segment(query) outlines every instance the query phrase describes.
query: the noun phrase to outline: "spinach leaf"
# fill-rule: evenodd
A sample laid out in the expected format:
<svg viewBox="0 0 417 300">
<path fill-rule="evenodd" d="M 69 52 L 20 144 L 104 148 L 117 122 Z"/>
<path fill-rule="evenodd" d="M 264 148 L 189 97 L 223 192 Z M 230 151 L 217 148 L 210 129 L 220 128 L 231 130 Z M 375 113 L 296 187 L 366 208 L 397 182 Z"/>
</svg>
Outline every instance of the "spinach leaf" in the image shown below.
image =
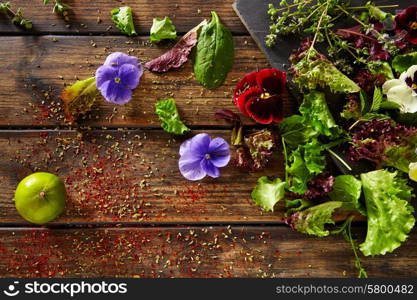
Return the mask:
<svg viewBox="0 0 417 300">
<path fill-rule="evenodd" d="M 234 57 L 234 43 L 232 35 L 229 30 L 222 25 L 217 14 L 212 11 L 212 18 L 211 22 L 204 26 L 201 30 L 198 40 L 194 61 L 194 72 L 197 80 L 204 86 L 208 88 L 215 88 L 220 86 L 225 81 L 227 74 L 232 68 Z"/>
<path fill-rule="evenodd" d="M 123 33 L 128 35 L 129 36 L 136 35 L 135 27 L 133 21 L 132 11 L 130 7 L 126 6 L 118 8 L 112 10 L 111 13 L 112 17 L 112 21 L 116 24 L 117 28 Z"/>
<path fill-rule="evenodd" d="M 190 130 L 180 119 L 178 111 L 175 102 L 175 100 L 171 98 L 172 99 L 160 100 L 155 104 L 156 112 L 159 118 L 162 122 L 162 128 L 167 132 L 172 133 L 177 135 L 181 135 Z"/>
<path fill-rule="evenodd" d="M 153 20 L 153 24 L 150 31 L 150 40 L 153 42 L 160 42 L 161 40 L 168 39 L 175 39 L 177 36 L 176 30 L 174 25 L 169 17 L 166 17 L 162 19 L 160 18 L 154 18 Z"/>
</svg>

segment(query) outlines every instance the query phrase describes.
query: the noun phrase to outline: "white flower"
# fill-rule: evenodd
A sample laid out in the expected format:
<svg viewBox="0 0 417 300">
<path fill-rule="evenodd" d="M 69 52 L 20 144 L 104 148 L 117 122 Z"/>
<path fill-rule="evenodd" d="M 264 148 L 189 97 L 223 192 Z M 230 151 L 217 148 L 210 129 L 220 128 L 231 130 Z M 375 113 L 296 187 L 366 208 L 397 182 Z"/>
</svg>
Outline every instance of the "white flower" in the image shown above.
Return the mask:
<svg viewBox="0 0 417 300">
<path fill-rule="evenodd" d="M 409 178 L 412 180 L 417 182 L 417 164 L 415 161 L 414 163 L 410 163 L 409 166 Z"/>
<path fill-rule="evenodd" d="M 387 100 L 400 104 L 400 111 L 404 113 L 413 113 L 417 112 L 417 65 L 412 65 L 407 71 L 402 73 L 399 79 L 394 79 L 386 81 L 382 87 L 383 93 L 387 95 Z"/>
</svg>

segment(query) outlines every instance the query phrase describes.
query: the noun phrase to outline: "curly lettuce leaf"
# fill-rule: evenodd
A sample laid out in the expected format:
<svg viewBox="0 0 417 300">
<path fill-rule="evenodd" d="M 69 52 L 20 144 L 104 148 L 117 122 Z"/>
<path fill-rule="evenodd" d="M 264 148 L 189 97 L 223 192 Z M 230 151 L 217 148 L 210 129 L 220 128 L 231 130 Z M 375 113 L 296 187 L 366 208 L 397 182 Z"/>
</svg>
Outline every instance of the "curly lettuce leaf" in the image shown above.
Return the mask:
<svg viewBox="0 0 417 300">
<path fill-rule="evenodd" d="M 164 17 L 166 18 L 154 18 L 153 20 L 153 24 L 150 31 L 150 40 L 153 42 L 160 42 L 161 40 L 168 39 L 175 39 L 177 36 L 176 30 L 174 25 L 169 17 Z"/>
<path fill-rule="evenodd" d="M 285 189 L 286 183 L 281 181 L 281 179 L 277 178 L 273 181 L 269 180 L 267 176 L 263 176 L 258 179 L 258 182 L 251 194 L 251 196 L 255 204 L 259 206 L 266 211 L 274 211 L 274 207 L 280 200 L 284 198 L 285 193 Z"/>
<path fill-rule="evenodd" d="M 123 33 L 129 36 L 136 35 L 137 35 L 133 21 L 132 10 L 129 6 L 125 6 L 124 7 L 116 8 L 111 11 L 112 19 L 112 20 L 116 25 L 117 28 Z"/>
<path fill-rule="evenodd" d="M 361 195 L 362 189 L 362 182 L 351 175 L 341 175 L 336 177 L 333 186 L 333 190 L 328 193 L 329 197 L 334 201 L 341 201 L 352 206 L 355 209 L 359 211 L 362 215 L 366 215 L 366 211 L 363 206 L 359 201 Z"/>
<path fill-rule="evenodd" d="M 342 208 L 345 204 L 341 201 L 329 201 L 321 204 L 310 207 L 305 210 L 297 212 L 290 216 L 287 220 L 291 227 L 302 233 L 322 237 L 330 235 L 330 230 L 325 229 L 325 225 L 328 224 L 334 225 L 335 223 L 332 217 L 334 212 L 338 209 Z"/>
<path fill-rule="evenodd" d="M 186 132 L 190 130 L 180 119 L 178 111 L 174 99 L 170 98 L 171 99 L 162 100 L 158 101 L 155 105 L 157 115 L 162 122 L 161 126 L 166 132 L 178 135 L 182 135 Z"/>
<path fill-rule="evenodd" d="M 300 145 L 298 148 L 291 152 L 286 169 L 290 178 L 291 185 L 288 189 L 293 192 L 299 194 L 304 194 L 308 189 L 307 183 L 316 175 L 322 172 L 326 165 L 324 155 L 322 155 L 322 151 L 324 150 L 324 146 L 317 141 L 317 139 L 312 139 L 311 142 L 304 145 Z"/>
<path fill-rule="evenodd" d="M 361 251 L 365 256 L 382 254 L 383 255 L 396 249 L 408 238 L 408 235 L 415 223 L 415 219 L 413 215 L 414 210 L 409 202 L 412 197 L 412 188 L 408 186 L 406 180 L 398 177 L 396 172 L 391 172 L 384 170 L 378 170 L 363 174 L 360 174 L 364 192 L 368 221 L 368 229 L 365 241 L 359 246 Z"/>
<path fill-rule="evenodd" d="M 413 65 L 417 65 L 417 52 L 406 53 L 408 54 L 399 55 L 395 56 L 392 62 L 392 67 L 396 72 L 401 73 L 405 72 L 406 71 Z"/>
<path fill-rule="evenodd" d="M 417 161 L 416 144 L 417 146 L 417 133 L 408 137 L 404 138 L 404 141 L 399 145 L 391 146 L 387 147 L 384 153 L 384 158 L 382 161 L 382 166 L 394 167 L 399 170 L 403 172 L 408 173 L 409 169 L 409 164 Z"/>
<path fill-rule="evenodd" d="M 314 91 L 304 96 L 303 104 L 302 102 L 299 109 L 301 114 L 303 115 L 305 119 L 304 123 L 312 126 L 318 133 L 326 136 L 330 136 L 333 138 L 338 136 L 340 132 L 340 128 L 339 127 L 334 120 L 332 115 L 327 105 L 324 93 Z"/>
<path fill-rule="evenodd" d="M 66 119 L 71 123 L 72 123 L 81 115 L 86 113 L 90 111 L 92 107 L 95 103 L 99 94 L 99 92 L 96 87 L 96 81 L 95 76 L 82 81 L 78 81 L 74 84 L 65 88 L 61 95 L 61 99 L 64 105 L 64 111 Z"/>
<path fill-rule="evenodd" d="M 318 87 L 323 87 L 321 88 L 329 87 L 333 93 L 355 93 L 360 91 L 360 87 L 340 71 L 327 59 L 313 50 L 309 51 L 293 66 L 294 74 L 293 81 L 302 89 L 314 90 Z"/>
</svg>

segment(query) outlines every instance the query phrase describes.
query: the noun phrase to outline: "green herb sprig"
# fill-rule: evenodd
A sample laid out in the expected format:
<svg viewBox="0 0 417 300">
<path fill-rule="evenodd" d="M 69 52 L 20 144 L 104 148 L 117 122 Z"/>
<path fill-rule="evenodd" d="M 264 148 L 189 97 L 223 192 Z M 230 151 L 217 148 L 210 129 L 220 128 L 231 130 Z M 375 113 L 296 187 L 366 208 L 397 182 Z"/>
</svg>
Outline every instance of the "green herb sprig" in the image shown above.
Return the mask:
<svg viewBox="0 0 417 300">
<path fill-rule="evenodd" d="M 23 11 L 20 7 L 15 11 L 12 10 L 9 2 L 0 2 L 0 12 L 4 12 L 12 17 L 11 22 L 16 25 L 23 27 L 23 28 L 28 30 L 33 28 L 33 24 L 30 20 L 23 17 Z"/>
<path fill-rule="evenodd" d="M 55 3 L 53 8 L 53 12 L 59 14 L 63 15 L 66 21 L 67 20 L 68 22 L 68 14 L 69 6 L 61 1 L 60 0 L 56 0 L 54 1 Z M 48 4 L 51 1 L 49 0 L 43 0 L 44 5 Z"/>
<path fill-rule="evenodd" d="M 358 49 L 349 42 L 343 39 L 333 31 L 335 21 L 342 17 L 346 17 L 354 21 L 363 27 L 364 32 L 370 32 L 373 37 L 366 36 L 360 33 L 355 33 L 382 43 L 389 53 L 393 55 L 398 54 L 398 49 L 392 39 L 374 29 L 372 24 L 365 23 L 361 19 L 365 19 L 371 16 L 380 20 L 386 23 L 392 22 L 393 16 L 382 11 L 381 8 L 388 8 L 397 7 L 398 5 L 375 6 L 372 2 L 368 2 L 363 6 L 350 6 L 350 1 L 344 0 L 294 0 L 293 4 L 289 4 L 286 0 L 282 0 L 277 8 L 272 4 L 269 5 L 268 13 L 271 22 L 269 34 L 266 37 L 266 44 L 269 48 L 275 45 L 279 36 L 285 36 L 291 34 L 313 35 L 310 50 L 313 50 L 317 43 L 325 43 L 330 56 L 336 58 L 335 65 L 343 71 L 347 73 L 351 72 L 351 66 L 346 60 L 345 53 L 348 53 L 354 60 L 354 64 L 366 64 L 369 54 L 367 49 Z M 353 12 L 356 11 L 363 11 L 363 17 L 357 17 Z M 310 51 L 307 51 L 307 59 L 309 56 Z"/>
</svg>

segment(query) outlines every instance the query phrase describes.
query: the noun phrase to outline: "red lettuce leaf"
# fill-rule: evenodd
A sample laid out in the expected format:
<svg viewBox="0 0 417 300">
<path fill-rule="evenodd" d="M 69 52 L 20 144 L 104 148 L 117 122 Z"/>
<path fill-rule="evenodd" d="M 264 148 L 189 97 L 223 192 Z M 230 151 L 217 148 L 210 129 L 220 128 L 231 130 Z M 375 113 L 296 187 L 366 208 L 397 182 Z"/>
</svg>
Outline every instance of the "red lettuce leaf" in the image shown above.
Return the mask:
<svg viewBox="0 0 417 300">
<path fill-rule="evenodd" d="M 198 31 L 200 28 L 206 21 L 204 21 L 184 35 L 173 48 L 161 56 L 150 61 L 145 64 L 146 68 L 153 72 L 157 72 L 162 73 L 169 71 L 171 69 L 175 69 L 180 68 L 183 64 L 187 62 L 189 56 L 193 48 L 197 44 L 198 38 Z"/>
</svg>

